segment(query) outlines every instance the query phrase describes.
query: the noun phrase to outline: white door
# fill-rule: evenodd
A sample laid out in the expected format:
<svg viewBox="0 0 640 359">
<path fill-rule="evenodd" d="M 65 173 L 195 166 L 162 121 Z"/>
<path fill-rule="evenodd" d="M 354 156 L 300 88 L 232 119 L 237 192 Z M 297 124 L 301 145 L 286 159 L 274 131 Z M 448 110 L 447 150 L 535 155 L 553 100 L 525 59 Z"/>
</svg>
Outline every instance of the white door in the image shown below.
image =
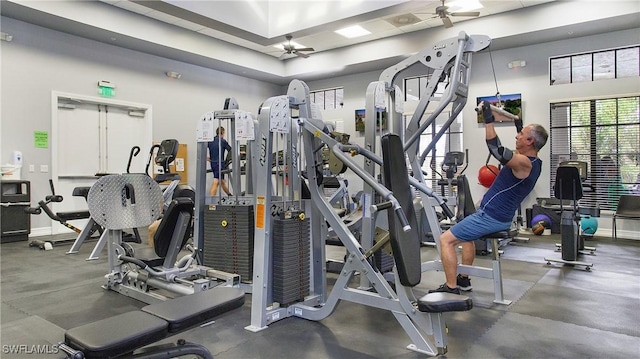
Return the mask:
<svg viewBox="0 0 640 359">
<path fill-rule="evenodd" d="M 52 122 L 52 177 L 55 187 L 56 194 L 63 196 L 64 200 L 51 206 L 55 212 L 87 211 L 85 198 L 72 196 L 74 188 L 93 185 L 98 178 L 95 174 L 104 173 L 125 173 L 131 148 L 138 145 L 142 152 L 133 160 L 132 169 L 142 167 L 144 150 L 150 148 L 152 143 L 150 110 L 144 105 L 123 103 L 97 98 L 76 97 L 64 95 L 56 99 L 57 107 Z M 52 220 L 52 234 L 66 233 L 72 230 Z M 88 220 L 74 220 L 68 222 L 81 230 Z"/>
</svg>

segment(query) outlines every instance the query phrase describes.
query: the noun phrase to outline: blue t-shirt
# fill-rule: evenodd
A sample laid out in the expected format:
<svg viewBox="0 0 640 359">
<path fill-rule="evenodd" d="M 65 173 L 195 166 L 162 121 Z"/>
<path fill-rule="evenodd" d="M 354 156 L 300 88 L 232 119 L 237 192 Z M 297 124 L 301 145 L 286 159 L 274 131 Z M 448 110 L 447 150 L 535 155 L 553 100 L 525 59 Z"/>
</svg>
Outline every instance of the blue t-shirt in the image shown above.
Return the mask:
<svg viewBox="0 0 640 359">
<path fill-rule="evenodd" d="M 542 166 L 542 162 L 539 158 L 528 156 L 532 164 L 532 168 L 529 176 L 523 179 L 515 177 L 510 167 L 505 166 L 501 169 L 492 185 L 484 196 L 480 206 L 488 215 L 496 220 L 504 222 L 508 222 L 512 220 L 516 211 L 524 199 L 533 189 L 540 175 Z"/>
<path fill-rule="evenodd" d="M 220 159 L 223 164 L 224 163 L 226 151 L 231 151 L 231 147 L 227 141 L 223 137 L 222 140 L 219 136 L 215 136 L 213 141 L 208 143 L 209 155 L 211 163 L 213 168 L 215 163 L 217 163 Z M 220 154 L 220 150 L 223 152 Z"/>
</svg>

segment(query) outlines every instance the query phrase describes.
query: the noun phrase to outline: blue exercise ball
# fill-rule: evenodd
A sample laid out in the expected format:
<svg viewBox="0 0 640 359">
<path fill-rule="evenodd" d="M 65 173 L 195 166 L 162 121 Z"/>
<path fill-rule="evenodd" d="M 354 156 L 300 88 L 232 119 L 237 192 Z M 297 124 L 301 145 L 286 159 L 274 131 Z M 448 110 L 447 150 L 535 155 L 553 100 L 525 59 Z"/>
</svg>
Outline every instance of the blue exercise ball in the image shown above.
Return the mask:
<svg viewBox="0 0 640 359">
<path fill-rule="evenodd" d="M 590 235 L 594 235 L 598 228 L 598 222 L 596 218 L 594 217 L 586 216 L 588 217 L 583 217 L 580 222 L 581 224 L 581 230 L 583 234 Z"/>
<path fill-rule="evenodd" d="M 532 229 L 537 224 L 541 223 L 546 229 L 550 229 L 551 227 L 552 222 L 550 217 L 544 214 L 537 214 L 532 218 L 531 223 L 530 222 Z"/>
</svg>

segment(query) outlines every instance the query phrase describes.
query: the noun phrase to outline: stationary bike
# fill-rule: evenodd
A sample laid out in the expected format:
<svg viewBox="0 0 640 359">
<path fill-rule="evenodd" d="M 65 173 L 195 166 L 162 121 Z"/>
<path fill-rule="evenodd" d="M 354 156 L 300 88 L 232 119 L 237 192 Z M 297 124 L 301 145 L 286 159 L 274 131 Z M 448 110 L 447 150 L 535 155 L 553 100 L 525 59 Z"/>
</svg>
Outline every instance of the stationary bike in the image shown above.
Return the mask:
<svg viewBox="0 0 640 359">
<path fill-rule="evenodd" d="M 589 272 L 594 263 L 579 261 L 578 256 L 582 250 L 587 250 L 593 253 L 596 248 L 584 246 L 584 238 L 579 231 L 581 216 L 581 212 L 597 215 L 599 213 L 586 212 L 578 207 L 578 202 L 583 196 L 583 191 L 582 180 L 586 178 L 586 162 L 571 161 L 562 163 L 557 169 L 554 190 L 554 196 L 560 200 L 561 220 L 561 242 L 560 247 L 562 255 L 560 259 L 553 259 L 545 258 L 549 266 L 551 262 L 562 263 L 572 265 L 584 266 Z M 569 210 L 565 210 L 565 203 L 566 199 L 572 202 Z"/>
</svg>

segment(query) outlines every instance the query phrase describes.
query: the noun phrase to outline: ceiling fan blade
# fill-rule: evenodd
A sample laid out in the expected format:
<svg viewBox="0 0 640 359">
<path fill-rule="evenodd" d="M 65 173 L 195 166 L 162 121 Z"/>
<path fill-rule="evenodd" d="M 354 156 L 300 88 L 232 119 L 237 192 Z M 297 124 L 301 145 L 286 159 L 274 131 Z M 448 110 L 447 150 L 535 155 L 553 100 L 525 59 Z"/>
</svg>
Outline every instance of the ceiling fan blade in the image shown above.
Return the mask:
<svg viewBox="0 0 640 359">
<path fill-rule="evenodd" d="M 480 12 L 454 12 L 449 14 L 449 15 L 454 16 L 465 16 L 476 17 L 480 15 Z"/>
<path fill-rule="evenodd" d="M 444 16 L 446 17 L 441 17 L 441 18 L 443 22 L 445 27 L 448 28 L 453 27 L 453 24 L 449 17 Z"/>
<path fill-rule="evenodd" d="M 304 58 L 309 58 L 309 55 L 303 53 L 298 51 L 294 51 L 293 53 L 297 56 Z"/>
<path fill-rule="evenodd" d="M 296 48 L 295 51 L 315 51 L 315 49 L 313 48 L 308 47 L 304 48 Z"/>
</svg>

